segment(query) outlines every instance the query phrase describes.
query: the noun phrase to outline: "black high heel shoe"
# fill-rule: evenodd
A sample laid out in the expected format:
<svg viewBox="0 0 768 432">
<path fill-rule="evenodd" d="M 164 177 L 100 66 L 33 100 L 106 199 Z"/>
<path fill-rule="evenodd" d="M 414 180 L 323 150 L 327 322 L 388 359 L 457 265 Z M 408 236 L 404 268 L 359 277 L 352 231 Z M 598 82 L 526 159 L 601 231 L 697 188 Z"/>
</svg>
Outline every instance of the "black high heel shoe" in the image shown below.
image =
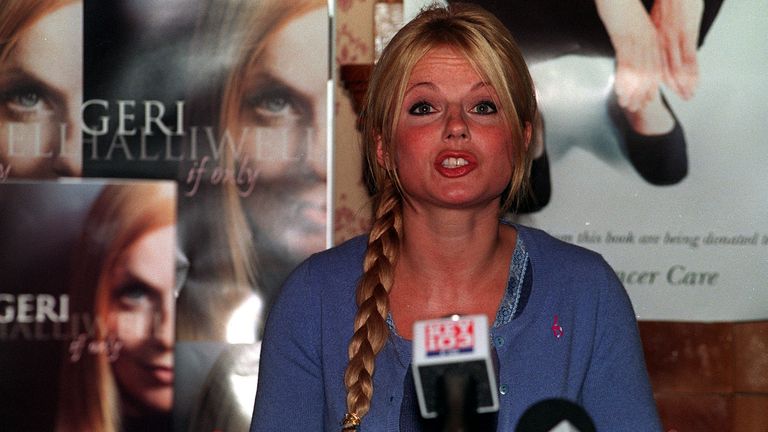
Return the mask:
<svg viewBox="0 0 768 432">
<path fill-rule="evenodd" d="M 641 135 L 632 128 L 618 104 L 616 94 L 612 92 L 608 102 L 609 115 L 619 132 L 619 136 L 623 139 L 623 149 L 625 154 L 634 168 L 648 183 L 659 186 L 676 184 L 683 180 L 688 172 L 688 162 L 685 136 L 679 121 L 670 107 L 663 94 L 661 94 L 661 101 L 674 119 L 674 127 L 670 132 L 658 135 Z"/>
</svg>

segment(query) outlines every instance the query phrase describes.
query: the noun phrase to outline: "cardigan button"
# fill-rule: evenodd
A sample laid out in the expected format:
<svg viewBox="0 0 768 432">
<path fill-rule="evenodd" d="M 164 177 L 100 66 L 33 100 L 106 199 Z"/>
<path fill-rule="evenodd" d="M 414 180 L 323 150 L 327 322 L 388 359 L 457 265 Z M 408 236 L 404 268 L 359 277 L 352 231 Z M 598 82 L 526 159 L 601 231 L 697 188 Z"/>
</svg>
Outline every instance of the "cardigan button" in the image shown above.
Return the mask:
<svg viewBox="0 0 768 432">
<path fill-rule="evenodd" d="M 499 391 L 501 395 L 506 395 L 509 389 L 507 385 L 508 384 L 501 384 L 499 387 Z"/>
<path fill-rule="evenodd" d="M 494 339 L 494 343 L 498 349 L 504 345 L 504 338 L 501 336 L 496 336 Z"/>
</svg>

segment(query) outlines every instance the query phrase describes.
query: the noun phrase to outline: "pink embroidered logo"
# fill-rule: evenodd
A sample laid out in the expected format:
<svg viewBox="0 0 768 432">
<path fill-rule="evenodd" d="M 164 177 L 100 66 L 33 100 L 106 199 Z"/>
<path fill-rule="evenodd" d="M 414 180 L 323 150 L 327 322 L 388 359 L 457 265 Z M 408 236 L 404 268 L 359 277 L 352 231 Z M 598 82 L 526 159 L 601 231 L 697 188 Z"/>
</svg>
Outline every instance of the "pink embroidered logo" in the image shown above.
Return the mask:
<svg viewBox="0 0 768 432">
<path fill-rule="evenodd" d="M 558 315 L 555 315 L 553 324 L 551 328 L 554 336 L 558 339 L 563 336 L 564 331 L 562 325 L 561 327 L 558 323 Z"/>
</svg>

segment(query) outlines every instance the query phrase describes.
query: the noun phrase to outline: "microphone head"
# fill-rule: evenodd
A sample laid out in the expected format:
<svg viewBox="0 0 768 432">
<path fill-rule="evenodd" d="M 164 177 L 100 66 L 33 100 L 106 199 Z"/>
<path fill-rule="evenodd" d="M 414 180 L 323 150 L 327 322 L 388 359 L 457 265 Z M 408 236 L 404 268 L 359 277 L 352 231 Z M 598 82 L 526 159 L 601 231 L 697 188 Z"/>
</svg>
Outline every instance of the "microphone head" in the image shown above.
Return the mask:
<svg viewBox="0 0 768 432">
<path fill-rule="evenodd" d="M 483 315 L 474 315 L 462 316 L 454 315 L 449 318 L 414 322 L 412 368 L 421 415 L 425 418 L 435 418 L 443 407 L 448 393 L 470 392 L 463 397 L 473 405 L 472 409 L 479 413 L 493 412 L 498 410 L 498 397 L 496 391 L 496 380 L 490 353 L 487 318 Z"/>
<path fill-rule="evenodd" d="M 515 432 L 595 432 L 596 429 L 592 420 L 584 408 L 573 402 L 563 399 L 552 398 L 543 400 L 536 403 L 531 406 L 524 412 L 517 425 Z"/>
</svg>

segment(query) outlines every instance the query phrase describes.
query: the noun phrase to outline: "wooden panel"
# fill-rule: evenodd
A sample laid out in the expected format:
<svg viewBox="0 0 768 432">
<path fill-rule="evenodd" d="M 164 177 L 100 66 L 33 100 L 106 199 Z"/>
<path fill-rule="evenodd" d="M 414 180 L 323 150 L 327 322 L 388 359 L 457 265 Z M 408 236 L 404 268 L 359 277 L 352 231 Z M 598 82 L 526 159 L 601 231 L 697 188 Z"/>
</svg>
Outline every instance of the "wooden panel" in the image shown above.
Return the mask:
<svg viewBox="0 0 768 432">
<path fill-rule="evenodd" d="M 732 345 L 732 323 L 650 322 L 640 322 L 640 328 L 647 365 L 655 393 L 663 392 L 728 393 L 733 392 L 732 379 L 733 362 Z"/>
<path fill-rule="evenodd" d="M 733 398 L 732 432 L 763 432 L 768 431 L 768 395 L 741 395 L 737 394 Z"/>
<path fill-rule="evenodd" d="M 728 432 L 735 429 L 731 429 L 731 420 L 730 416 L 731 408 L 731 396 L 724 394 L 698 394 L 664 393 L 655 395 L 663 426 L 665 431 L 688 432 Z"/>
<path fill-rule="evenodd" d="M 733 383 L 735 392 L 768 393 L 768 322 L 756 322 L 752 323 L 738 323 L 734 325 L 733 333 L 734 337 L 733 348 L 734 353 L 733 376 Z"/>
</svg>

